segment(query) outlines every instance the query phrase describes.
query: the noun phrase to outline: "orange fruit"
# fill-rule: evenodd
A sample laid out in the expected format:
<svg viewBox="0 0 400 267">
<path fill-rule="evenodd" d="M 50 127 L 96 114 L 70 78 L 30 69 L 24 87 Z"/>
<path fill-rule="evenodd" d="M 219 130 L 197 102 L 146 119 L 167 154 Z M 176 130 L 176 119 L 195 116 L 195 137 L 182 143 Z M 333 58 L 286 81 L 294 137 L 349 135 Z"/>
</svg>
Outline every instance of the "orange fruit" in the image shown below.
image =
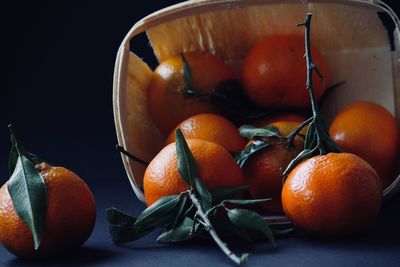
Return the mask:
<svg viewBox="0 0 400 267">
<path fill-rule="evenodd" d="M 242 69 L 241 78 L 245 93 L 251 102 L 261 108 L 288 109 L 304 109 L 310 107 L 310 100 L 308 92 L 306 89 L 306 63 L 304 58 L 305 50 L 304 37 L 300 35 L 272 35 L 261 39 L 251 50 L 245 59 Z M 321 97 L 328 84 L 329 74 L 328 65 L 316 47 L 311 47 L 314 64 L 315 63 L 324 77 L 322 84 L 320 78 L 316 75 L 313 76 L 314 91 L 318 99 Z"/>
<path fill-rule="evenodd" d="M 242 172 L 228 151 L 220 145 L 207 141 L 195 139 L 188 139 L 187 143 L 196 161 L 198 169 L 198 175 L 204 182 L 208 189 L 212 189 L 224 187 L 236 187 L 244 184 Z M 172 143 L 163 148 L 150 163 L 147 168 L 144 175 L 144 192 L 147 205 L 149 206 L 162 197 L 179 193 L 188 190 L 189 188 L 185 181 L 182 179 L 178 171 L 177 163 L 176 144 Z"/>
<path fill-rule="evenodd" d="M 228 120 L 221 116 L 214 114 L 206 113 L 195 115 L 185 120 L 179 124 L 176 128 L 180 128 L 186 139 L 199 139 L 216 143 L 221 145 L 227 149 L 228 151 L 237 152 L 241 151 L 245 145 L 245 139 L 240 135 L 238 130 L 234 124 Z M 168 137 L 166 141 L 167 145 L 168 144 L 175 142 L 176 135 L 175 134 L 175 130 L 173 130 Z"/>
<path fill-rule="evenodd" d="M 191 116 L 196 114 L 209 112 L 216 113 L 216 108 L 208 102 L 194 97 L 189 97 L 184 94 L 185 90 L 184 73 L 183 68 L 184 64 L 180 54 L 164 61 L 155 69 L 150 86 L 147 93 L 149 111 L 153 120 L 158 127 L 164 134 L 168 134 L 175 128 L 178 123 Z M 190 68 L 192 80 L 192 89 L 199 92 L 206 93 L 211 93 L 217 85 L 223 81 L 236 78 L 233 72 L 221 59 L 207 52 L 188 52 L 184 54 Z"/>
<path fill-rule="evenodd" d="M 335 235 L 348 233 L 359 229 L 373 220 L 378 213 L 382 202 L 382 189 L 380 181 L 374 169 L 365 161 L 356 155 L 348 153 L 330 153 L 326 155 L 317 156 L 304 161 L 295 167 L 289 174 L 284 184 L 282 192 L 282 201 L 284 210 L 286 214 L 296 226 L 310 233 L 321 235 Z"/>
<path fill-rule="evenodd" d="M 257 199 L 262 198 L 272 198 L 271 200 L 264 203 L 261 206 L 264 211 L 268 211 L 282 213 L 281 195 L 283 179 L 283 173 L 290 162 L 303 150 L 304 142 L 302 138 L 296 137 L 293 142 L 293 146 L 288 147 L 288 142 L 286 141 L 281 144 L 273 144 L 257 152 L 251 157 L 248 159 L 243 168 L 246 183 L 249 185 L 249 191 L 252 197 Z M 285 136 L 289 134 L 297 127 L 298 123 L 282 121 L 271 124 L 278 128 L 280 135 Z M 304 129 L 301 133 L 305 134 Z M 250 141 L 250 144 L 254 141 Z"/>
<path fill-rule="evenodd" d="M 356 154 L 368 162 L 377 172 L 381 179 L 383 188 L 387 187 L 394 179 L 394 172 L 399 144 L 399 131 L 397 123 L 392 114 L 383 107 L 375 103 L 364 101 L 359 101 L 350 105 L 337 115 L 330 127 L 329 132 L 334 141 L 346 152 Z"/>
<path fill-rule="evenodd" d="M 251 123 L 253 125 L 257 127 L 264 127 L 273 123 L 282 121 L 293 122 L 300 124 L 306 120 L 305 116 L 299 114 L 293 113 L 282 113 L 280 114 L 274 114 L 270 116 L 260 119 L 257 120 Z"/>
<path fill-rule="evenodd" d="M 90 190 L 83 180 L 79 176 L 67 169 L 62 167 L 53 167 L 45 163 L 36 166 L 40 173 L 44 179 L 47 191 L 47 209 L 42 240 L 38 251 L 34 251 L 34 247 L 32 234 L 27 226 L 18 215 L 15 210 L 7 188 L 7 183 L 0 188 L 0 242 L 12 253 L 20 257 L 29 258 L 40 256 L 51 256 L 54 254 L 62 253 L 80 246 L 88 239 L 92 231 L 95 222 L 96 212 L 94 199 Z"/>
</svg>

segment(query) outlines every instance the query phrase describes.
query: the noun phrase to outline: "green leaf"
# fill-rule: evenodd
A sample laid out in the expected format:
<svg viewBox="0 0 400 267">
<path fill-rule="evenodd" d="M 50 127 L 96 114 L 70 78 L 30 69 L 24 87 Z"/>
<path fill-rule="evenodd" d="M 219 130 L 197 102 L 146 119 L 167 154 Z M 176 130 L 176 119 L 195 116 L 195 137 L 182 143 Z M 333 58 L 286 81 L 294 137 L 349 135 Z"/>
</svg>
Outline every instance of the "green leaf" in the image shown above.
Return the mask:
<svg viewBox="0 0 400 267">
<path fill-rule="evenodd" d="M 171 228 L 174 228 L 179 224 L 180 220 L 185 216 L 183 216 L 190 207 L 186 207 L 187 205 L 187 195 L 183 195 L 179 200 L 179 201 L 176 207 L 176 211 L 174 220 L 171 225 Z"/>
<path fill-rule="evenodd" d="M 242 205 L 252 205 L 266 202 L 267 201 L 271 200 L 271 198 L 267 198 L 269 199 L 259 199 L 243 200 L 239 200 L 231 199 L 223 200 L 222 203 L 228 203 Z"/>
<path fill-rule="evenodd" d="M 279 133 L 279 132 L 278 128 L 272 125 L 268 125 L 268 126 L 262 128 L 258 128 L 250 125 L 244 125 L 239 128 L 239 131 L 240 135 L 248 139 L 252 139 L 255 137 L 277 137 L 282 138 L 282 137 Z"/>
<path fill-rule="evenodd" d="M 192 187 L 194 183 L 195 178 L 197 174 L 197 166 L 194 158 L 182 133 L 179 127 L 176 131 L 176 148 L 178 163 L 178 169 L 182 179 Z"/>
<path fill-rule="evenodd" d="M 18 160 L 18 153 L 17 148 L 15 144 L 12 144 L 12 146 L 9 153 L 9 163 L 8 161 L 9 169 L 9 177 L 11 177 L 13 173 Z"/>
<path fill-rule="evenodd" d="M 157 239 L 157 243 L 171 243 L 183 241 L 190 239 L 192 236 L 192 230 L 194 222 L 193 220 L 187 217 L 186 217 L 181 224 L 177 227 L 161 234 Z"/>
<path fill-rule="evenodd" d="M 122 225 L 116 225 L 110 224 L 109 228 L 109 232 L 113 241 L 114 242 L 119 244 L 128 242 L 136 240 L 141 238 L 145 236 L 154 230 L 154 228 L 152 227 L 141 227 Z"/>
<path fill-rule="evenodd" d="M 235 159 L 240 168 L 242 168 L 248 159 L 252 156 L 257 152 L 271 145 L 270 144 L 270 143 L 263 140 L 254 140 L 251 144 L 245 147 L 241 152 L 236 154 L 235 157 Z"/>
<path fill-rule="evenodd" d="M 287 236 L 293 233 L 294 232 L 294 228 L 290 227 L 292 228 L 282 229 L 272 229 L 272 231 L 275 237 L 278 238 Z"/>
<path fill-rule="evenodd" d="M 172 196 L 167 196 L 160 199 L 147 208 L 140 214 L 135 223 L 135 226 L 139 227 L 143 226 L 152 227 L 158 227 L 163 226 L 167 223 L 172 220 L 172 212 L 175 207 L 179 201 L 180 197 L 179 195 L 170 195 Z"/>
<path fill-rule="evenodd" d="M 267 222 L 256 212 L 244 209 L 232 209 L 228 211 L 228 217 L 233 224 L 242 229 L 251 230 L 255 230 L 260 232 L 264 234 L 270 241 L 275 248 L 277 245 L 274 236 Z"/>
<path fill-rule="evenodd" d="M 284 172 L 283 173 L 284 176 L 288 175 L 291 170 L 299 163 L 304 160 L 309 158 L 312 157 L 317 150 L 318 148 L 318 146 L 317 146 L 312 149 L 305 149 L 298 154 L 288 165 Z"/>
<path fill-rule="evenodd" d="M 183 62 L 183 74 L 185 85 L 185 91 L 191 91 L 192 89 L 192 76 L 190 66 L 186 58 L 183 53 L 181 53 L 181 57 Z"/>
<path fill-rule="evenodd" d="M 202 180 L 200 178 L 196 177 L 195 180 L 195 185 L 200 197 L 200 202 L 203 208 L 203 209 L 207 211 L 210 207 L 211 208 L 212 199 L 211 194 L 210 194 Z"/>
<path fill-rule="evenodd" d="M 35 165 L 45 162 L 47 162 L 47 161 L 32 153 L 28 152 L 26 152 L 25 155 L 31 162 Z"/>
<path fill-rule="evenodd" d="M 47 204 L 47 193 L 45 184 L 43 178 L 30 161 L 23 155 L 20 152 L 14 171 L 8 183 L 8 189 L 15 209 L 20 218 L 27 224 L 33 236 L 35 251 L 39 248 L 43 231 L 46 214 Z"/>
<path fill-rule="evenodd" d="M 244 185 L 244 186 L 228 188 L 218 188 L 211 191 L 212 199 L 214 203 L 219 203 L 226 199 L 230 199 L 235 197 L 242 193 L 246 192 L 247 191 L 249 187 L 248 185 Z"/>
<path fill-rule="evenodd" d="M 216 230 L 226 236 L 235 236 L 239 238 L 244 241 L 249 249 L 253 248 L 254 246 L 253 242 L 250 236 L 246 231 L 239 228 L 234 225 L 227 217 L 221 216 L 210 216 L 210 219 L 212 223 Z"/>
<path fill-rule="evenodd" d="M 135 224 L 136 220 L 137 219 L 133 217 L 124 213 L 117 209 L 112 207 L 113 208 L 110 208 L 106 209 L 106 217 L 109 224 L 127 226 L 132 226 Z"/>
</svg>

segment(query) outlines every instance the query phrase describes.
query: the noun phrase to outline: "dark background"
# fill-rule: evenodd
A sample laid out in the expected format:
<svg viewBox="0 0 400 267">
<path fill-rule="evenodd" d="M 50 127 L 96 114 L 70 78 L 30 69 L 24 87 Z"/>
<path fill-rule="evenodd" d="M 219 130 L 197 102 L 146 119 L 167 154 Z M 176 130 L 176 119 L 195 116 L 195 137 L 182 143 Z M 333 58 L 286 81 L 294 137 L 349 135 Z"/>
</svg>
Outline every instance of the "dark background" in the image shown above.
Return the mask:
<svg viewBox="0 0 400 267">
<path fill-rule="evenodd" d="M 113 245 L 109 239 L 103 212 L 104 208 L 111 206 L 123 207 L 130 212 L 137 212 L 143 207 L 135 198 L 129 184 L 119 155 L 115 150 L 116 139 L 112 111 L 112 83 L 114 63 L 118 46 L 132 25 L 147 14 L 180 1 L 48 1 L 11 1 L 0 1 L 0 183 L 4 183 L 8 177 L 7 161 L 10 145 L 7 125 L 12 122 L 18 135 L 27 149 L 55 164 L 69 168 L 79 174 L 93 190 L 98 206 L 98 218 L 95 230 L 90 240 L 76 258 L 55 262 L 73 265 L 79 263 L 85 265 L 124 266 L 134 262 L 147 262 L 150 267 L 157 263 L 183 265 L 189 257 L 196 257 L 198 266 L 209 264 L 208 259 L 228 265 L 226 260 L 215 248 L 195 245 L 193 250 L 182 247 L 163 249 L 157 251 L 145 250 L 140 245 L 135 249 L 121 250 Z M 373 252 L 374 265 L 400 261 L 400 247 L 392 246 L 393 233 L 391 227 L 395 229 L 394 236 L 399 237 L 398 220 L 397 224 L 377 222 L 373 229 L 382 233 L 357 239 L 327 242 L 300 237 L 295 245 L 284 239 L 282 251 L 266 259 L 254 258 L 253 263 L 291 263 L 285 253 L 291 252 L 292 263 L 321 265 L 327 260 L 337 260 L 339 256 L 348 257 L 365 266 L 372 262 L 363 256 Z M 0 266 L 24 266 L 29 263 L 15 259 L 2 248 L 0 254 Z M 395 204 L 390 204 L 382 212 L 388 216 L 396 216 L 398 209 Z M 134 50 L 147 58 L 151 58 L 148 48 L 141 49 L 138 43 Z M 144 241 L 144 247 L 149 247 L 153 240 Z M 399 12 L 393 1 L 386 1 Z M 365 250 L 351 250 L 355 246 L 360 246 Z M 372 245 L 362 245 L 372 240 Z M 182 257 L 181 251 L 187 255 Z"/>
</svg>

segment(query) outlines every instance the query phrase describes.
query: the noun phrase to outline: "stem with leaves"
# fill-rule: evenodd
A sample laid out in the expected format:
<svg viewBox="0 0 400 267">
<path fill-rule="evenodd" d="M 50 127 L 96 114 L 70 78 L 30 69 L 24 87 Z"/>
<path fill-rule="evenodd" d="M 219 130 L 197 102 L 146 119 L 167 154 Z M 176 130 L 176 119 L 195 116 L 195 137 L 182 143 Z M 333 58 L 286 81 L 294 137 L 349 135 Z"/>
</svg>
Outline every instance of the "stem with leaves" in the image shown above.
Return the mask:
<svg viewBox="0 0 400 267">
<path fill-rule="evenodd" d="M 247 253 L 243 254 L 239 257 L 230 250 L 227 246 L 225 242 L 223 242 L 217 233 L 210 221 L 207 214 L 204 211 L 196 195 L 193 191 L 190 191 L 189 195 L 192 202 L 197 209 L 197 213 L 198 215 L 203 221 L 206 226 L 206 230 L 208 231 L 210 235 L 223 252 L 235 263 L 238 265 L 240 265 L 246 262 L 248 258 L 248 254 Z"/>
<path fill-rule="evenodd" d="M 181 194 L 168 196 L 161 198 L 143 211 L 137 219 L 112 208 L 107 210 L 107 218 L 110 224 L 110 233 L 114 242 L 119 243 L 133 241 L 146 235 L 158 227 L 163 227 L 167 230 L 157 238 L 157 242 L 168 243 L 183 241 L 196 237 L 211 237 L 225 254 L 236 264 L 242 264 L 248 259 L 248 254 L 244 253 L 239 256 L 232 252 L 221 237 L 221 233 L 237 236 L 248 242 L 252 240 L 250 234 L 255 232 L 263 234 L 275 248 L 276 244 L 273 233 L 268 224 L 258 213 L 246 209 L 230 208 L 224 204 L 249 205 L 256 204 L 269 200 L 265 199 L 250 200 L 232 199 L 248 188 L 244 186 L 235 188 L 220 188 L 209 192 L 202 180 L 197 175 L 197 165 L 194 157 L 181 131 L 177 128 L 176 135 L 176 148 L 178 171 L 181 177 L 188 185 L 189 189 Z M 220 208 L 222 212 L 215 212 Z"/>
<path fill-rule="evenodd" d="M 298 127 L 304 127 L 308 124 L 308 129 L 305 141 L 304 150 L 298 154 L 298 156 L 290 162 L 284 173 L 286 175 L 293 169 L 295 165 L 303 160 L 319 154 L 320 155 L 326 154 L 330 152 L 341 152 L 341 150 L 337 144 L 330 137 L 326 127 L 324 121 L 319 112 L 318 104 L 313 85 L 313 74 L 314 72 L 320 77 L 322 82 L 323 77 L 318 68 L 314 63 L 312 59 L 311 46 L 310 42 L 311 22 L 312 14 L 308 12 L 305 22 L 297 25 L 305 27 L 305 57 L 307 69 L 307 75 L 306 86 L 310 96 L 312 111 L 312 117 L 307 120 L 301 125 Z M 297 128 L 293 133 L 293 136 L 300 131 Z"/>
</svg>

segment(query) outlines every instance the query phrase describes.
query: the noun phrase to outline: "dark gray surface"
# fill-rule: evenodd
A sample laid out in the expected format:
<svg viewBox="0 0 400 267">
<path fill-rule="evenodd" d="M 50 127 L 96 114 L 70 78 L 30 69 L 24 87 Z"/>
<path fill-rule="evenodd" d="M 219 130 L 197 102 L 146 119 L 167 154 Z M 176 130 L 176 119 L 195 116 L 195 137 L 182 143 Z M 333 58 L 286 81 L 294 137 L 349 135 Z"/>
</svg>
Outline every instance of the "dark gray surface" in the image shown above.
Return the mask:
<svg viewBox="0 0 400 267">
<path fill-rule="evenodd" d="M 47 261 L 30 262 L 18 259 L 0 247 L 0 266 L 87 266 L 96 266 L 100 267 L 113 266 L 134 266 L 147 267 L 184 266 L 188 265 L 192 267 L 203 266 L 234 266 L 213 243 L 190 243 L 171 246 L 154 244 L 158 233 L 153 234 L 141 240 L 121 246 L 114 245 L 110 239 L 104 212 L 105 208 L 115 206 L 133 215 L 137 215 L 144 206 L 134 197 L 128 181 L 124 176 L 112 179 L 102 179 L 98 181 L 90 181 L 97 203 L 97 222 L 93 234 L 86 244 L 77 252 L 73 254 L 68 254 L 64 257 Z M 251 254 L 247 266 L 391 266 L 396 267 L 400 266 L 400 218 L 399 214 L 400 198 L 398 197 L 384 208 L 382 213 L 373 225 L 357 236 L 335 239 L 318 239 L 299 233 L 289 238 L 278 240 L 279 249 L 272 249 L 268 243 L 259 244 Z"/>
</svg>

